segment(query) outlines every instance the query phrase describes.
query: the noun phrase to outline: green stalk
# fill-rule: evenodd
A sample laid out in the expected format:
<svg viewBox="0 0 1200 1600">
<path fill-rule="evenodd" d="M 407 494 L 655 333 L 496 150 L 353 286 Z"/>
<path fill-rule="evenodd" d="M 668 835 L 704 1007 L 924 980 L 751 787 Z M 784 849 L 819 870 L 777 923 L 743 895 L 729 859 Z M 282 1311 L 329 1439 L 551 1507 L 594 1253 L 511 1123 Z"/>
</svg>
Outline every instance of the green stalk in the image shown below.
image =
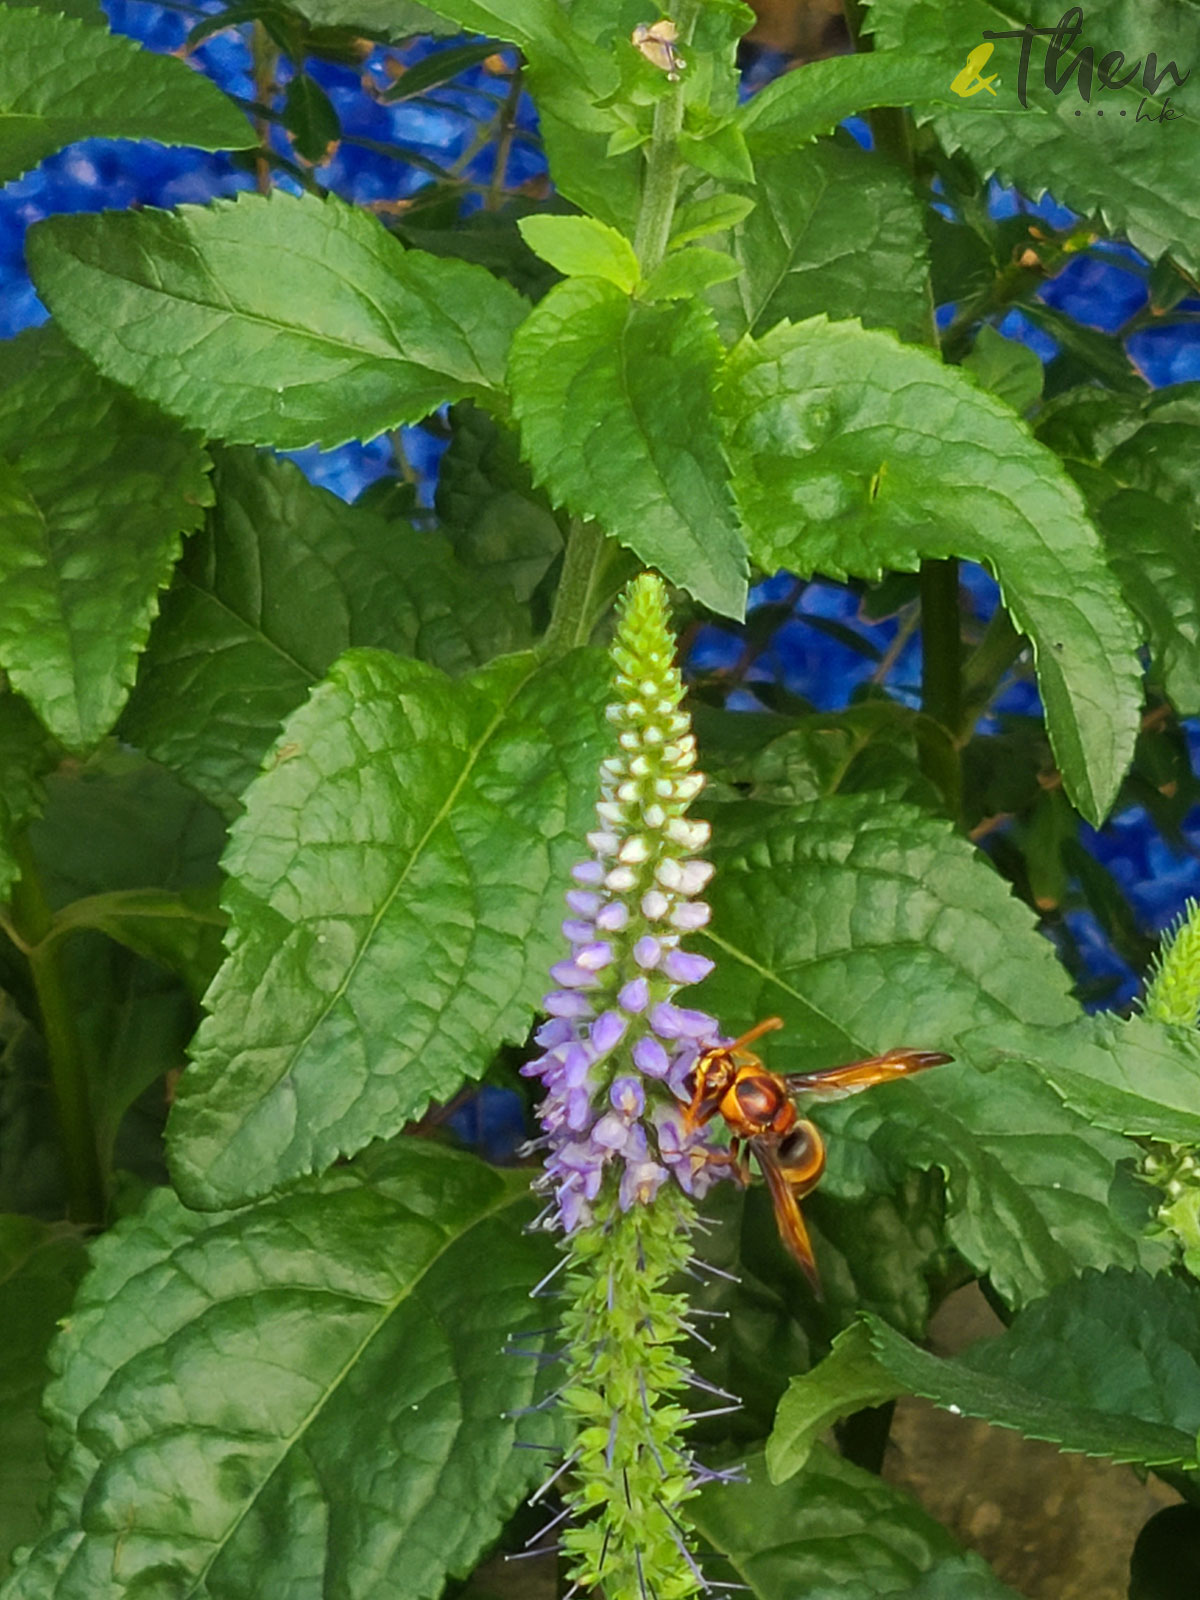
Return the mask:
<svg viewBox="0 0 1200 1600">
<path fill-rule="evenodd" d="M 684 103 L 682 84 L 678 84 L 658 102 L 655 111 L 634 246 L 644 276 L 648 276 L 665 258 L 684 165 L 678 153 L 678 139 L 683 127 Z M 697 0 L 680 0 L 674 18 L 682 44 L 690 43 L 699 11 Z"/>
<path fill-rule="evenodd" d="M 51 1084 L 65 1163 L 69 1219 L 80 1224 L 102 1224 L 106 1209 L 106 1187 L 100 1163 L 83 1050 L 75 1024 L 75 1005 L 67 984 L 60 943 L 49 936 L 53 922 L 27 836 L 21 836 L 13 847 L 22 872 L 12 894 L 13 925 L 27 951 L 50 1066 Z"/>
<path fill-rule="evenodd" d="M 634 244 L 643 275 L 648 276 L 666 255 L 684 165 L 678 154 L 678 139 L 683 126 L 684 106 L 682 85 L 675 85 L 656 105 Z M 553 655 L 588 642 L 597 619 L 601 582 L 612 548 L 598 523 L 573 519 L 566 546 L 564 565 L 542 647 Z M 698 0 L 680 0 L 675 18 L 681 42 L 690 42 L 699 12 Z"/>
</svg>

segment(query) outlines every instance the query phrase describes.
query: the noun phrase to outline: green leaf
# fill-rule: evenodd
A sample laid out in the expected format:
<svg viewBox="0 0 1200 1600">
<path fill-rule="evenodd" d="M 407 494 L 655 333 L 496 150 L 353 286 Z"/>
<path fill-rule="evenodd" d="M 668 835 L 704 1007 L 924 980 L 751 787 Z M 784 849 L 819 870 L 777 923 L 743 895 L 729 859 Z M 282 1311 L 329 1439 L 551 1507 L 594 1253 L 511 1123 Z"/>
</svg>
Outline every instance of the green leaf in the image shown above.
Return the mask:
<svg viewBox="0 0 1200 1600">
<path fill-rule="evenodd" d="M 675 212 L 670 233 L 670 249 L 676 249 L 735 227 L 750 214 L 756 203 L 753 197 L 722 192 L 680 205 Z"/>
<path fill-rule="evenodd" d="M 979 328 L 974 344 L 963 365 L 983 388 L 996 395 L 1020 415 L 1026 414 L 1041 397 L 1044 373 L 1041 361 L 1029 347 L 1014 339 L 1007 338 L 985 323 Z"/>
<path fill-rule="evenodd" d="M 196 526 L 211 497 L 207 457 L 195 438 L 101 378 L 50 327 L 27 332 L 0 347 L 0 492 L 6 512 L 0 543 L 0 663 L 55 737 L 74 750 L 88 749 L 110 729 L 128 695 L 137 659 L 180 547 L 181 535 Z"/>
<path fill-rule="evenodd" d="M 450 444 L 440 463 L 435 505 L 459 561 L 487 584 L 491 603 L 496 603 L 496 591 L 511 592 L 521 604 L 528 602 L 564 548 L 561 530 L 543 495 L 534 488 L 527 467 L 520 461 L 518 436 L 468 402 L 452 408 L 450 418 L 453 430 Z"/>
<path fill-rule="evenodd" d="M 731 341 L 747 331 L 759 335 L 784 319 L 800 320 L 823 311 L 833 318 L 861 315 L 866 326 L 892 327 L 903 339 L 928 340 L 932 313 L 929 297 L 927 247 L 921 211 L 908 179 L 895 168 L 863 150 L 823 142 L 810 150 L 757 160 L 756 207 L 734 232 L 733 251 L 743 270 L 735 286 L 715 300 L 724 332 Z"/>
<path fill-rule="evenodd" d="M 741 129 L 736 123 L 729 122 L 709 132 L 698 134 L 682 133 L 678 145 L 680 157 L 684 162 L 697 168 L 724 183 L 753 184 L 755 173 L 754 165 Z"/>
<path fill-rule="evenodd" d="M 330 447 L 421 419 L 446 401 L 469 396 L 499 404 L 508 344 L 526 306 L 513 290 L 480 268 L 403 249 L 373 217 L 335 198 L 296 197 L 277 190 L 268 197 L 245 194 L 201 208 L 51 217 L 30 232 L 28 254 L 38 290 L 68 335 L 108 375 L 193 425 L 229 441 L 297 448 L 316 443 Z"/>
<path fill-rule="evenodd" d="M 696 304 L 634 305 L 613 286 L 593 280 L 571 280 L 556 287 L 535 309 L 514 339 L 510 369 L 514 411 L 520 420 L 525 450 L 538 480 L 577 516 L 598 518 L 609 532 L 667 578 L 719 613 L 741 618 L 747 593 L 747 558 L 730 502 L 710 397 L 720 349 L 710 318 Z"/>
<path fill-rule="evenodd" d="M 65 763 L 47 778 L 45 813 L 30 826 L 30 840 L 48 902 L 55 912 L 82 898 L 110 892 L 147 889 L 203 893 L 218 879 L 217 863 L 225 839 L 222 820 L 212 807 L 173 775 L 141 755 L 112 744 L 103 747 L 86 761 Z"/>
<path fill-rule="evenodd" d="M 647 302 L 694 297 L 717 285 L 738 277 L 741 270 L 737 261 L 725 252 L 698 246 L 693 246 L 668 255 L 641 288 L 638 296 Z"/>
<path fill-rule="evenodd" d="M 875 792 L 881 797 L 937 808 L 940 796 L 921 764 L 942 749 L 948 736 L 931 718 L 889 699 L 862 703 L 838 712 L 816 714 L 796 719 L 760 718 L 759 737 L 746 749 L 734 747 L 725 752 L 710 743 L 711 717 L 699 721 L 703 768 L 710 778 L 734 787 L 739 797 L 790 806 L 830 795 Z M 737 712 L 737 726 L 743 729 L 748 713 Z"/>
<path fill-rule="evenodd" d="M 631 244 L 620 232 L 591 217 L 541 214 L 520 218 L 518 227 L 524 240 L 534 252 L 567 277 L 588 276 L 607 280 L 628 295 L 640 280 L 640 268 Z"/>
<path fill-rule="evenodd" d="M 932 1592 L 923 1583 L 945 1569 L 954 1578 L 948 1591 L 957 1600 L 1016 1600 L 977 1556 L 963 1554 L 946 1530 L 902 1492 L 819 1446 L 807 1470 L 784 1486 L 771 1486 L 761 1454 L 747 1461 L 748 1483 L 707 1487 L 688 1509 L 702 1536 L 730 1562 L 732 1580 L 745 1584 L 759 1600 L 875 1600 L 882 1595 L 907 1600 Z M 719 1573 L 724 1580 L 727 1569 L 722 1561 Z"/>
<path fill-rule="evenodd" d="M 64 1225 L 49 1226 L 26 1216 L 0 1215 L 0 1324 L 5 1330 L 3 1355 L 0 1359 L 0 1573 L 6 1572 L 13 1547 L 28 1543 L 38 1532 L 40 1502 L 49 1484 L 44 1425 L 39 1414 L 40 1395 L 48 1375 L 45 1362 L 46 1349 L 61 1317 L 67 1313 L 77 1284 L 86 1266 L 86 1253 L 81 1235 Z"/>
<path fill-rule="evenodd" d="M 61 1149 L 56 1130 L 56 1111 L 40 1036 L 12 999 L 0 991 L 0 1212 L 18 1212 L 46 1219 L 62 1218 L 67 1207 Z M 31 996 L 25 1002 L 34 1010 Z"/>
<path fill-rule="evenodd" d="M 1141 621 L 1152 651 L 1156 670 L 1171 701 L 1181 716 L 1200 713 L 1200 547 L 1197 543 L 1194 517 L 1182 505 L 1134 490 L 1121 490 L 1104 500 L 1095 510 L 1095 520 L 1106 544 L 1110 563 L 1131 608 Z"/>
<path fill-rule="evenodd" d="M 317 27 L 350 27 L 359 34 L 386 40 L 399 40 L 422 34 L 451 37 L 460 31 L 457 25 L 414 0 L 289 0 L 294 10 Z"/>
<path fill-rule="evenodd" d="M 586 827 L 604 735 L 605 677 L 601 661 L 586 651 L 546 665 L 529 656 L 508 657 L 457 683 L 430 667 L 379 652 L 351 651 L 286 723 L 268 769 L 248 790 L 225 857 L 231 953 L 206 1000 L 211 1014 L 202 1027 L 172 1115 L 169 1140 L 175 1177 L 188 1203 L 211 1208 L 261 1193 L 393 1132 L 482 1073 L 499 1044 L 524 1040 L 557 953 L 560 897 Z"/>
<path fill-rule="evenodd" d="M 941 64 L 927 62 L 920 53 L 876 50 L 807 63 L 781 76 L 752 97 L 740 111 L 740 123 L 756 163 L 765 155 L 789 153 L 823 135 L 830 134 L 847 116 L 876 107 L 939 103 L 949 106 L 956 102 Z"/>
<path fill-rule="evenodd" d="M 867 1312 L 835 1340 L 832 1353 L 813 1370 L 791 1381 L 765 1454 L 773 1482 L 782 1483 L 806 1467 L 821 1431 L 861 1408 L 913 1393 L 959 1415 L 983 1419 L 1068 1451 L 1146 1465 L 1196 1465 L 1196 1418 L 1200 1413 L 1200 1348 L 1195 1319 L 1200 1290 L 1194 1282 L 1110 1268 L 1106 1273 L 1086 1272 L 1020 1312 L 1004 1335 L 975 1344 L 963 1357 L 943 1359 L 919 1348 L 881 1319 Z"/>
<path fill-rule="evenodd" d="M 1064 60 L 1086 45 L 1098 64 L 1110 50 L 1123 52 L 1117 74 L 1133 78 L 1127 88 L 1107 90 L 1094 83 L 1090 105 L 1079 95 L 1075 76 L 1057 97 L 1042 82 L 1047 40 L 1034 41 L 1028 78 L 1028 107 L 1021 106 L 1016 87 L 1021 40 L 1001 39 L 985 70 L 1001 74 L 995 95 L 979 93 L 966 100 L 944 93 L 986 28 L 1053 27 L 1064 13 L 1055 0 L 1014 0 L 998 23 L 995 9 L 976 0 L 872 0 L 868 22 L 878 51 L 920 65 L 920 79 L 891 103 L 938 107 L 932 125 L 948 150 L 963 149 L 984 178 L 994 173 L 1032 194 L 1051 186 L 1057 200 L 1077 211 L 1102 217 L 1110 230 L 1124 233 L 1138 250 L 1155 259 L 1168 251 L 1193 273 L 1200 267 L 1200 195 L 1188 176 L 1200 162 L 1200 86 L 1196 73 L 1179 89 L 1169 77 L 1142 109 L 1145 88 L 1140 64 L 1153 51 L 1161 68 L 1173 57 L 1182 75 L 1200 61 L 1200 11 L 1192 0 L 1099 0 L 1086 7 L 1083 28 Z M 1143 118 L 1159 111 L 1168 96 L 1180 119 L 1161 125 Z M 933 77 L 946 87 L 927 97 L 926 82 Z"/>
<path fill-rule="evenodd" d="M 1098 1125 L 1126 1135 L 1200 1145 L 1200 1039 L 1193 1028 L 1170 1027 L 1138 1016 L 1125 1020 L 1106 1014 L 1079 1019 L 1063 1028 L 1033 1030 L 1005 1024 L 982 1028 L 965 1039 L 975 1065 L 988 1072 L 1018 1061 L 1032 1066 L 1071 1107 Z"/>
<path fill-rule="evenodd" d="M 257 1591 L 437 1596 L 447 1578 L 466 1576 L 545 1465 L 536 1452 L 513 1449 L 516 1425 L 501 1414 L 534 1398 L 537 1364 L 502 1357 L 505 1337 L 536 1320 L 527 1292 L 553 1257 L 547 1242 L 521 1233 L 529 1212 L 523 1175 L 502 1175 L 474 1160 L 410 1139 L 247 1211 L 213 1215 L 190 1213 L 166 1190 L 100 1242 L 66 1330 L 52 1351 L 57 1375 L 45 1397 L 58 1473 L 50 1527 L 3 1592 L 6 1600 L 191 1593 L 227 1600 L 244 1595 L 248 1572 Z M 145 1292 L 153 1285 L 155 1311 L 147 1317 Z"/>
<path fill-rule="evenodd" d="M 969 1416 L 980 1417 L 1073 1452 L 1148 1465 L 1197 1466 L 1197 1418 L 1200 1414 L 1200 1345 L 1196 1333 L 1200 1287 L 1183 1279 L 1110 1268 L 1106 1273 L 1088 1271 L 1020 1312 L 1004 1335 L 972 1347 L 962 1358 L 941 1359 L 919 1349 L 875 1316 L 865 1316 L 875 1356 L 902 1389 Z"/>
<path fill-rule="evenodd" d="M 1196 537 L 1196 501 L 1200 486 L 1193 463 L 1200 440 L 1199 388 L 1182 384 L 1162 393 L 1119 396 L 1091 388 L 1066 392 L 1039 417 L 1039 435 L 1070 462 L 1086 494 L 1107 547 L 1110 562 L 1151 646 L 1156 670 L 1177 710 L 1186 715 L 1200 709 L 1200 565 Z"/>
<path fill-rule="evenodd" d="M 209 150 L 244 149 L 256 142 L 245 118 L 215 85 L 180 61 L 139 48 L 130 40 L 81 21 L 34 8 L 0 5 L 0 182 L 11 180 L 65 145 L 89 137 L 142 139 Z"/>
<path fill-rule="evenodd" d="M 744 340 L 732 354 L 723 397 L 735 491 L 749 531 L 753 557 L 766 569 L 875 577 L 885 568 L 913 569 L 922 557 L 961 556 L 983 562 L 995 572 L 1014 623 L 1032 639 L 1051 742 L 1069 794 L 1086 817 L 1098 824 L 1109 809 L 1132 756 L 1142 701 L 1135 630 L 1078 493 L 1055 457 L 1032 438 L 1009 409 L 928 352 L 900 344 L 884 333 L 816 318 L 796 326 L 782 325 L 759 341 Z"/>
<path fill-rule="evenodd" d="M 221 937 L 227 922 L 217 903 L 216 883 L 204 888 L 174 893 L 153 888 L 116 890 L 72 901 L 54 917 L 49 939 L 85 929 L 103 933 L 126 948 L 187 978 L 194 998 L 199 1001 L 221 962 Z"/>
<path fill-rule="evenodd" d="M 109 22 L 98 0 L 67 0 L 60 4 L 58 0 L 5 0 L 11 9 L 36 9 L 58 16 L 66 16 L 107 29 Z"/>
<path fill-rule="evenodd" d="M 903 1391 L 875 1356 L 866 1324 L 859 1320 L 838 1335 L 828 1356 L 810 1371 L 793 1378 L 779 1405 L 775 1425 L 766 1445 L 765 1460 L 771 1484 L 781 1485 L 806 1466 L 823 1433 L 835 1423 L 858 1410 L 887 1403 Z"/>
<path fill-rule="evenodd" d="M 1003 880 L 951 829 L 898 804 L 881 809 L 875 797 L 830 799 L 790 810 L 751 804 L 721 808 L 714 844 L 713 932 L 702 936 L 718 966 L 706 982 L 705 1002 L 732 1033 L 776 1013 L 787 1025 L 764 1052 L 774 1070 L 803 1071 L 901 1046 L 952 1051 L 960 1061 L 814 1113 L 830 1139 L 829 1168 L 822 1192 L 833 1198 L 884 1192 L 915 1167 L 945 1175 L 948 1238 L 1011 1304 L 1032 1298 L 1086 1265 L 1133 1264 L 1154 1258 L 1139 1235 L 1110 1210 L 1109 1195 L 1117 1163 L 1137 1153 L 1127 1140 L 1088 1126 L 1035 1071 L 1016 1062 L 1002 1072 L 974 1071 L 964 1044 L 984 1021 L 1022 1021 L 1049 1036 L 1079 1014 L 1067 995 L 1067 975 Z"/>
<path fill-rule="evenodd" d="M 10 888 L 20 875 L 21 870 L 13 848 L 27 825 L 41 810 L 44 798 L 43 776 L 54 763 L 53 747 L 26 703 L 14 694 L 0 691 L 0 771 L 5 775 L 0 790 L 0 904 L 7 900 Z"/>
<path fill-rule="evenodd" d="M 415 97 L 451 81 L 462 73 L 483 62 L 496 53 L 498 46 L 495 40 L 488 39 L 480 43 L 461 45 L 429 53 L 403 70 L 394 85 L 379 97 L 384 103 L 394 103 Z"/>
<path fill-rule="evenodd" d="M 282 114 L 283 125 L 291 137 L 294 148 L 301 159 L 311 165 L 317 165 L 326 159 L 333 144 L 340 139 L 342 130 L 338 112 L 323 88 L 306 73 L 298 70 L 288 84 Z"/>
<path fill-rule="evenodd" d="M 357 645 L 386 647 L 423 658 L 455 675 L 528 642 L 528 624 L 505 591 L 484 587 L 458 562 L 445 538 L 354 508 L 310 484 L 296 466 L 235 448 L 216 453 L 216 504 L 205 531 L 191 540 L 142 661 L 138 682 L 122 722 L 122 735 L 183 776 L 227 814 L 232 814 L 283 721 L 344 650 Z"/>
</svg>

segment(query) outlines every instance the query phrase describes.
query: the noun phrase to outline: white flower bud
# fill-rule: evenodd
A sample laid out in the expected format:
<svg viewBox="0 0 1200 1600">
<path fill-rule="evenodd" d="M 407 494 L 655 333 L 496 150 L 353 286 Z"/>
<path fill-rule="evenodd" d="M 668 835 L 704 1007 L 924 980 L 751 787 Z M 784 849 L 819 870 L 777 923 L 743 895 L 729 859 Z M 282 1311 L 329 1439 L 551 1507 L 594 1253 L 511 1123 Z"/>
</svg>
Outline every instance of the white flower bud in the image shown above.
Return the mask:
<svg viewBox="0 0 1200 1600">
<path fill-rule="evenodd" d="M 630 865 L 640 865 L 648 860 L 651 852 L 648 842 L 643 836 L 633 835 L 622 843 L 618 852 L 618 860 L 622 863 Z"/>
<path fill-rule="evenodd" d="M 656 881 L 665 889 L 672 891 L 679 890 L 684 880 L 684 872 L 680 863 L 672 858 L 666 858 L 658 864 L 655 870 Z"/>
<path fill-rule="evenodd" d="M 651 889 L 644 894 L 640 903 L 640 908 L 643 916 L 649 921 L 658 921 L 665 917 L 671 908 L 671 901 L 659 889 Z"/>
<path fill-rule="evenodd" d="M 604 880 L 606 887 L 616 893 L 627 893 L 636 886 L 637 880 L 636 874 L 630 866 L 620 865 L 609 871 Z"/>
</svg>

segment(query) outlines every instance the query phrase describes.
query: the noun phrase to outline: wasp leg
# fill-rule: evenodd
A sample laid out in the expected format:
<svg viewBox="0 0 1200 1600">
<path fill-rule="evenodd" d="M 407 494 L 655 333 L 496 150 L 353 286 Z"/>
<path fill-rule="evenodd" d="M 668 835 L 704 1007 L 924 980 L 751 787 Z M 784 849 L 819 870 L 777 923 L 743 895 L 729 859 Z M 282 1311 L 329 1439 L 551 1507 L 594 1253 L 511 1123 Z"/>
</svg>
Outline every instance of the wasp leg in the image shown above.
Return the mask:
<svg viewBox="0 0 1200 1600">
<path fill-rule="evenodd" d="M 823 1298 L 818 1270 L 810 1237 L 799 1208 L 796 1192 L 779 1160 L 777 1151 L 773 1144 L 760 1140 L 756 1145 L 755 1150 L 768 1187 L 781 1240 L 788 1251 L 804 1271 L 818 1300 Z"/>
</svg>

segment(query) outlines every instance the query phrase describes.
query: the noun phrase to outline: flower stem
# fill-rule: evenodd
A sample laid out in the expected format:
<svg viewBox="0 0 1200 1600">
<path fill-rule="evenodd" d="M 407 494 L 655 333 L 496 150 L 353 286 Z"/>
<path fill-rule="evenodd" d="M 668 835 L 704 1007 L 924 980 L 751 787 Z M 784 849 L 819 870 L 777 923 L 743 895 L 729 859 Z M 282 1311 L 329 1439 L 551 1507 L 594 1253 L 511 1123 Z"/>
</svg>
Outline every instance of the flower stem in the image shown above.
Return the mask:
<svg viewBox="0 0 1200 1600">
<path fill-rule="evenodd" d="M 682 82 L 665 94 L 656 106 L 634 246 L 644 276 L 648 276 L 662 261 L 666 254 L 683 168 L 678 149 L 678 139 L 683 125 L 684 105 Z M 697 0 L 680 0 L 674 18 L 682 43 L 690 42 L 699 10 Z"/>
<path fill-rule="evenodd" d="M 75 1005 L 68 988 L 59 941 L 49 938 L 52 920 L 27 834 L 14 842 L 14 852 L 22 873 L 12 893 L 13 927 L 26 947 L 45 1041 L 65 1163 L 69 1218 L 80 1224 L 101 1224 L 106 1208 L 104 1176 L 101 1169 L 83 1051 L 75 1023 Z"/>
</svg>

